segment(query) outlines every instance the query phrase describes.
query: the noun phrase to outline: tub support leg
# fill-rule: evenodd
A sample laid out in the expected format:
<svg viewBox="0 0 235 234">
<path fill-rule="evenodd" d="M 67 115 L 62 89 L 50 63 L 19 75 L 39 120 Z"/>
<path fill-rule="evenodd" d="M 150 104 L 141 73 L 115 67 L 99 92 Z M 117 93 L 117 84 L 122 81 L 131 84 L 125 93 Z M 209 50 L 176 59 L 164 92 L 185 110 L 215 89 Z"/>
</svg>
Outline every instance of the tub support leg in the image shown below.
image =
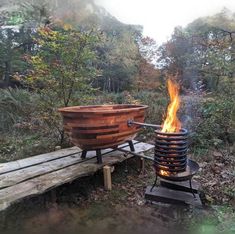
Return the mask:
<svg viewBox="0 0 235 234">
<path fill-rule="evenodd" d="M 81 156 L 82 159 L 85 159 L 86 158 L 87 150 L 83 150 Z"/>
<path fill-rule="evenodd" d="M 102 164 L 102 158 L 101 151 L 102 150 L 98 149 L 96 151 L 97 160 L 98 164 Z"/>
<path fill-rule="evenodd" d="M 129 146 L 131 151 L 134 152 L 135 150 L 133 142 L 130 140 L 129 142 L 128 140 Z"/>
</svg>

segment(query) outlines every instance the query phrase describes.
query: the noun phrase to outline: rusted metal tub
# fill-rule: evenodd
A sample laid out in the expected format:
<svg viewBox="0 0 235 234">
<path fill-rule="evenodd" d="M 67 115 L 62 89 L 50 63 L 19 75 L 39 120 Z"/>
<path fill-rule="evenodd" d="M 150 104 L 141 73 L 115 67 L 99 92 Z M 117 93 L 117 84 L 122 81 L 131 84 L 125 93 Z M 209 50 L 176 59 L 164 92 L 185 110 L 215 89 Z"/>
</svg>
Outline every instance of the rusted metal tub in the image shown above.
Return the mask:
<svg viewBox="0 0 235 234">
<path fill-rule="evenodd" d="M 133 140 L 139 130 L 140 126 L 136 126 L 128 127 L 127 122 L 129 120 L 133 120 L 139 122 L 144 122 L 146 109 L 148 108 L 148 106 L 142 105 L 135 105 L 123 104 L 121 105 L 107 105 L 85 106 L 76 106 L 61 108 L 59 110 L 63 117 L 64 129 L 68 133 L 73 144 L 77 146 L 86 151 L 91 150 L 103 149 L 108 148 L 112 148 L 117 146 L 127 141 Z"/>
</svg>

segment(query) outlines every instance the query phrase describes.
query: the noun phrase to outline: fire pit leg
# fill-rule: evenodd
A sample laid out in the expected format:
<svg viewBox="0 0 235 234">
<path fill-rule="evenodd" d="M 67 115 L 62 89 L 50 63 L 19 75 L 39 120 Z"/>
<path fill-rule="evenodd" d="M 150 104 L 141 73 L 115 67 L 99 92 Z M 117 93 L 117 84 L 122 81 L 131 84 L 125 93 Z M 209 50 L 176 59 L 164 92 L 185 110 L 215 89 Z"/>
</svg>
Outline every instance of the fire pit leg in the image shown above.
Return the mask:
<svg viewBox="0 0 235 234">
<path fill-rule="evenodd" d="M 85 150 L 83 150 L 81 156 L 82 159 L 85 159 L 86 157 L 87 151 Z"/>
<path fill-rule="evenodd" d="M 134 152 L 135 150 L 134 145 L 131 139 L 129 142 L 128 140 L 129 146 L 131 151 Z"/>
<path fill-rule="evenodd" d="M 157 181 L 157 175 L 154 182 L 154 183 L 151 188 L 150 191 L 151 193 L 153 189 L 156 185 Z"/>
<path fill-rule="evenodd" d="M 102 164 L 102 158 L 101 151 L 102 150 L 98 149 L 96 151 L 97 160 L 98 164 Z"/>
<path fill-rule="evenodd" d="M 189 183 L 191 191 L 191 193 L 192 193 L 194 198 L 196 198 L 196 197 L 193 190 L 192 185 L 192 179 L 189 179 Z"/>
</svg>

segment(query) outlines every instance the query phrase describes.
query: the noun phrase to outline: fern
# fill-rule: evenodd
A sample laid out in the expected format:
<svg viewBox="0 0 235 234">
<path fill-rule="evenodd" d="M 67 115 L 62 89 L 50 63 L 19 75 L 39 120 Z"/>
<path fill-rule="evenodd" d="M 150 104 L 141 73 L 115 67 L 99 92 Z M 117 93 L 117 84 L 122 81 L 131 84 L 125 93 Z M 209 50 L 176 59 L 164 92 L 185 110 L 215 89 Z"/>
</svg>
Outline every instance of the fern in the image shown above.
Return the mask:
<svg viewBox="0 0 235 234">
<path fill-rule="evenodd" d="M 27 90 L 17 89 L 13 89 L 9 88 L 11 89 L 1 90 L 0 93 L 0 131 L 7 131 L 11 129 L 13 125 L 29 118 L 30 114 L 31 113 L 33 108 L 31 95 Z"/>
</svg>

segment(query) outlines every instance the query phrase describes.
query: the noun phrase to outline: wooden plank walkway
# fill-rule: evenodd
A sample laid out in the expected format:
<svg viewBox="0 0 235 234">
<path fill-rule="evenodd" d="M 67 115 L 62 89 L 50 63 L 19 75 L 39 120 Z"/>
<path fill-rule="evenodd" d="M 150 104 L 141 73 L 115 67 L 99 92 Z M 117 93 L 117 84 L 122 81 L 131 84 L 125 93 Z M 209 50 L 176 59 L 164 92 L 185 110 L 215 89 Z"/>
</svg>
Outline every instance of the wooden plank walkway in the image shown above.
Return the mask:
<svg viewBox="0 0 235 234">
<path fill-rule="evenodd" d="M 81 159 L 81 150 L 77 147 L 71 147 L 73 148 L 64 149 L 45 154 L 40 155 L 7 163 L 0 164 L 0 211 L 5 209 L 14 203 L 19 201 L 24 198 L 41 194 L 60 185 L 70 182 L 78 178 L 94 174 L 97 171 L 107 165 L 112 165 L 116 163 L 121 162 L 134 156 L 130 153 L 132 152 L 126 154 L 122 152 L 109 149 L 102 150 L 103 164 L 97 164 L 96 160 L 95 151 L 91 151 L 87 153 L 87 159 Z M 135 147 L 135 153 L 142 153 L 154 147 L 155 146 L 145 143 L 134 141 Z M 124 150 L 129 150 L 129 144 L 124 144 L 119 147 L 123 147 Z"/>
</svg>

